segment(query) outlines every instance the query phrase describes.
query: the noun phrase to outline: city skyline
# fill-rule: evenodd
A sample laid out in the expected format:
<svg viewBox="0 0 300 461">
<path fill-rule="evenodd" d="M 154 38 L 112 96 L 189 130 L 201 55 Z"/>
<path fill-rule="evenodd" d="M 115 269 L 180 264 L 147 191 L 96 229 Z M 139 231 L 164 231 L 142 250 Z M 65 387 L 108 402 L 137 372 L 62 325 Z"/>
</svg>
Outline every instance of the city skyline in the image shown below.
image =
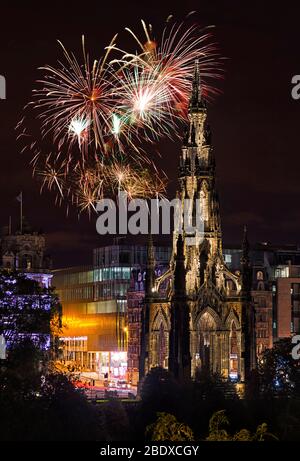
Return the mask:
<svg viewBox="0 0 300 461">
<path fill-rule="evenodd" d="M 203 0 L 139 2 L 41 3 L 35 0 L 20 6 L 11 3 L 1 7 L 0 50 L 0 334 L 0 441 L 85 441 L 84 453 L 132 456 L 198 454 L 206 441 L 300 441 L 300 166 L 298 124 L 300 117 L 299 1 L 280 6 L 271 1 Z M 231 456 L 238 445 L 228 444 Z M 31 455 L 42 451 L 34 446 Z"/>
</svg>

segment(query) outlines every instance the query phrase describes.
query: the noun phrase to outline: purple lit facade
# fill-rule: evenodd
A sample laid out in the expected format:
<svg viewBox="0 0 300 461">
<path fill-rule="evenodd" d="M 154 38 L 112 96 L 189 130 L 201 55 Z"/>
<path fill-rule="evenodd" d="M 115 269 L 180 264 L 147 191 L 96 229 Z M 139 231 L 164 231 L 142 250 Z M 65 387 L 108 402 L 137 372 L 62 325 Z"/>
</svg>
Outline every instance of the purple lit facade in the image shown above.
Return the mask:
<svg viewBox="0 0 300 461">
<path fill-rule="evenodd" d="M 0 289 L 1 295 L 0 304 L 2 328 L 0 333 L 0 357 L 5 358 L 6 350 L 17 340 L 28 337 L 37 344 L 46 349 L 50 348 L 50 336 L 49 331 L 44 331 L 35 319 L 44 312 L 49 312 L 51 308 L 51 304 L 53 299 L 51 294 L 48 290 L 51 286 L 52 273 L 51 272 L 51 261 L 49 257 L 45 256 L 45 237 L 38 233 L 25 229 L 22 234 L 18 232 L 14 234 L 9 233 L 1 235 L 0 244 L 0 266 L 3 272 L 0 281 Z M 30 292 L 30 281 L 36 282 L 41 290 L 37 294 Z M 26 311 L 26 315 L 19 316 L 21 311 Z M 20 324 L 21 318 L 24 325 Z"/>
</svg>

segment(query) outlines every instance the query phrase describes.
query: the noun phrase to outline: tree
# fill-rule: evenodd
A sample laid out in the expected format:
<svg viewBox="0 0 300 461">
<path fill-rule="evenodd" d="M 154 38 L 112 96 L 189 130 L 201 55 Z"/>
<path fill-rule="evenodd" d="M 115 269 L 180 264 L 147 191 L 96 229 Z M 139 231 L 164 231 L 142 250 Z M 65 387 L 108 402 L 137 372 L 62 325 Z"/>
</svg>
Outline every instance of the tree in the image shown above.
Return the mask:
<svg viewBox="0 0 300 461">
<path fill-rule="evenodd" d="M 214 413 L 210 419 L 209 424 L 209 434 L 206 440 L 209 441 L 259 441 L 274 440 L 278 440 L 277 437 L 272 434 L 268 431 L 268 427 L 266 423 L 264 423 L 258 426 L 255 433 L 253 435 L 248 429 L 243 429 L 237 432 L 231 436 L 224 427 L 229 425 L 229 421 L 226 415 L 225 410 L 221 410 Z"/>
<path fill-rule="evenodd" d="M 76 389 L 70 379 L 64 374 L 51 372 L 47 361 L 48 355 L 29 339 L 25 338 L 12 345 L 7 359 L 3 361 L 0 367 L 0 440 L 86 440 L 97 441 L 106 440 L 103 415 L 100 410 L 89 403 L 82 391 Z"/>
<path fill-rule="evenodd" d="M 220 374 L 216 373 L 212 374 L 210 371 L 206 370 L 198 369 L 196 372 L 194 387 L 197 389 L 198 395 L 201 395 L 203 399 L 208 400 L 214 401 L 226 398 L 229 399 L 239 399 L 234 383 L 228 380 L 223 378 Z"/>
<path fill-rule="evenodd" d="M 164 441 L 181 442 L 194 441 L 194 437 L 193 432 L 190 427 L 182 423 L 178 422 L 175 416 L 167 413 L 157 413 L 158 418 L 157 421 L 150 425 L 146 429 L 146 436 L 150 436 L 151 441 Z"/>
<path fill-rule="evenodd" d="M 260 389 L 261 393 L 264 398 L 283 397 L 300 397 L 300 374 L 299 370 L 300 360 L 294 360 L 291 354 L 292 350 L 292 344 L 290 339 L 282 339 L 275 343 L 272 349 L 269 349 L 265 351 L 262 358 L 259 362 L 258 371 L 260 378 Z"/>
<path fill-rule="evenodd" d="M 225 410 L 222 410 L 215 412 L 212 416 L 209 421 L 209 435 L 206 440 L 211 441 L 228 441 L 231 439 L 228 433 L 224 427 L 225 426 L 229 426 L 229 421 L 225 413 Z"/>
<path fill-rule="evenodd" d="M 152 368 L 146 376 L 142 384 L 140 394 L 143 404 L 152 407 L 155 412 L 163 409 L 167 411 L 173 407 L 177 400 L 179 395 L 180 389 L 179 385 L 168 371 L 159 367 L 155 367 L 157 368 Z"/>
<path fill-rule="evenodd" d="M 40 389 L 41 383 L 41 377 L 46 371 L 48 360 L 48 355 L 28 338 L 24 338 L 12 345 L 7 359 L 2 364 L 0 371 L 0 394 L 3 399 L 11 399 L 14 401 L 21 399 L 24 401 L 36 396 Z"/>
<path fill-rule="evenodd" d="M 103 419 L 107 436 L 107 441 L 123 441 L 129 439 L 130 431 L 130 426 L 127 414 L 123 405 L 121 401 L 115 398 L 111 398 L 108 402 L 102 405 Z"/>
<path fill-rule="evenodd" d="M 0 335 L 4 336 L 8 349 L 25 338 L 30 339 L 41 348 L 48 348 L 50 345 L 51 324 L 59 329 L 61 314 L 61 307 L 58 299 L 51 288 L 43 288 L 35 281 L 28 278 L 22 274 L 17 272 L 2 270 L 0 273 Z"/>
</svg>

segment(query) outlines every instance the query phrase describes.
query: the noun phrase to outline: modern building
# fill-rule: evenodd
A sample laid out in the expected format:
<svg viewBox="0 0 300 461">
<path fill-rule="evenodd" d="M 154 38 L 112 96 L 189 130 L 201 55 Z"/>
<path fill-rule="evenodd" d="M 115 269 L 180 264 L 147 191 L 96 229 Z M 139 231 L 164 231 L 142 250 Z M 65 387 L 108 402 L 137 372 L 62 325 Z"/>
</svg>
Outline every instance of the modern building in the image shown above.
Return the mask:
<svg viewBox="0 0 300 461">
<path fill-rule="evenodd" d="M 77 267 L 55 270 L 53 282 L 62 303 L 63 319 L 63 332 L 61 338 L 63 346 L 63 360 L 66 365 L 70 365 L 84 374 L 100 381 L 109 380 L 128 380 L 127 363 L 128 337 L 127 292 L 132 282 L 133 273 L 138 281 L 139 286 L 143 287 L 145 280 L 145 271 L 147 255 L 146 246 L 140 245 L 112 245 L 93 250 L 93 265 L 86 267 Z M 167 265 L 170 258 L 170 248 L 158 247 L 156 251 L 156 256 L 161 265 Z"/>
</svg>

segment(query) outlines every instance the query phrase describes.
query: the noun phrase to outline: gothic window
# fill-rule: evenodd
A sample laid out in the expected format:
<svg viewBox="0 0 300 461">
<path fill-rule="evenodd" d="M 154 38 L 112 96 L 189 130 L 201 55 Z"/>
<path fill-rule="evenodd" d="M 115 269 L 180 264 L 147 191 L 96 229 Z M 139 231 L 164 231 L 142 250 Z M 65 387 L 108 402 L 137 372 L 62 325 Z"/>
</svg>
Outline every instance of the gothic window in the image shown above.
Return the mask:
<svg viewBox="0 0 300 461">
<path fill-rule="evenodd" d="M 166 349 L 167 346 L 166 341 L 166 337 L 163 323 L 161 323 L 159 331 L 158 348 L 158 356 L 159 366 L 161 367 L 165 367 L 165 361 L 167 352 Z"/>
<path fill-rule="evenodd" d="M 207 192 L 204 187 L 200 192 L 200 210 L 201 216 L 204 221 L 207 221 L 208 219 L 208 196 Z"/>
<path fill-rule="evenodd" d="M 257 355 L 260 356 L 261 356 L 266 348 L 264 347 L 263 343 L 259 343 L 258 347 L 257 348 Z"/>
<path fill-rule="evenodd" d="M 257 332 L 257 337 L 260 338 L 265 338 L 263 339 L 267 338 L 267 330 L 265 329 L 259 329 Z"/>
<path fill-rule="evenodd" d="M 230 353 L 233 355 L 237 355 L 238 350 L 237 349 L 237 337 L 236 328 L 234 323 L 232 323 L 231 336 L 231 340 Z"/>
<path fill-rule="evenodd" d="M 265 314 L 257 314 L 257 322 L 267 323 L 265 322 L 267 322 L 267 318 Z"/>
<path fill-rule="evenodd" d="M 234 289 L 234 284 L 232 280 L 227 280 L 227 287 L 229 291 L 233 291 Z"/>
<path fill-rule="evenodd" d="M 154 342 L 153 343 L 153 348 L 151 353 L 153 362 L 155 366 L 159 366 L 163 368 L 167 368 L 168 364 L 168 339 L 169 333 L 168 329 L 167 322 L 162 309 L 158 313 L 154 321 L 152 326 L 152 330 L 154 334 L 153 338 Z"/>
<path fill-rule="evenodd" d="M 257 280 L 264 280 L 263 272 L 262 271 L 258 271 L 256 275 L 257 275 Z"/>
<path fill-rule="evenodd" d="M 32 256 L 28 255 L 25 254 L 22 259 L 22 268 L 27 269 L 28 269 L 28 270 L 32 268 Z"/>
<path fill-rule="evenodd" d="M 201 368 L 207 370 L 207 371 L 211 370 L 214 363 L 213 356 L 215 352 L 214 348 L 216 324 L 214 318 L 206 311 L 202 316 L 199 323 L 199 334 L 200 338 L 199 351 L 199 363 Z"/>
<path fill-rule="evenodd" d="M 265 308 L 266 306 L 266 298 L 262 297 L 258 298 L 258 306 L 262 308 Z"/>
<path fill-rule="evenodd" d="M 264 286 L 264 282 L 260 281 L 259 280 L 257 287 L 258 290 L 260 291 L 264 291 L 265 287 Z"/>
<path fill-rule="evenodd" d="M 238 377 L 238 348 L 237 333 L 235 325 L 233 321 L 232 324 L 230 336 L 230 367 L 229 374 L 230 378 L 236 380 Z"/>
</svg>

